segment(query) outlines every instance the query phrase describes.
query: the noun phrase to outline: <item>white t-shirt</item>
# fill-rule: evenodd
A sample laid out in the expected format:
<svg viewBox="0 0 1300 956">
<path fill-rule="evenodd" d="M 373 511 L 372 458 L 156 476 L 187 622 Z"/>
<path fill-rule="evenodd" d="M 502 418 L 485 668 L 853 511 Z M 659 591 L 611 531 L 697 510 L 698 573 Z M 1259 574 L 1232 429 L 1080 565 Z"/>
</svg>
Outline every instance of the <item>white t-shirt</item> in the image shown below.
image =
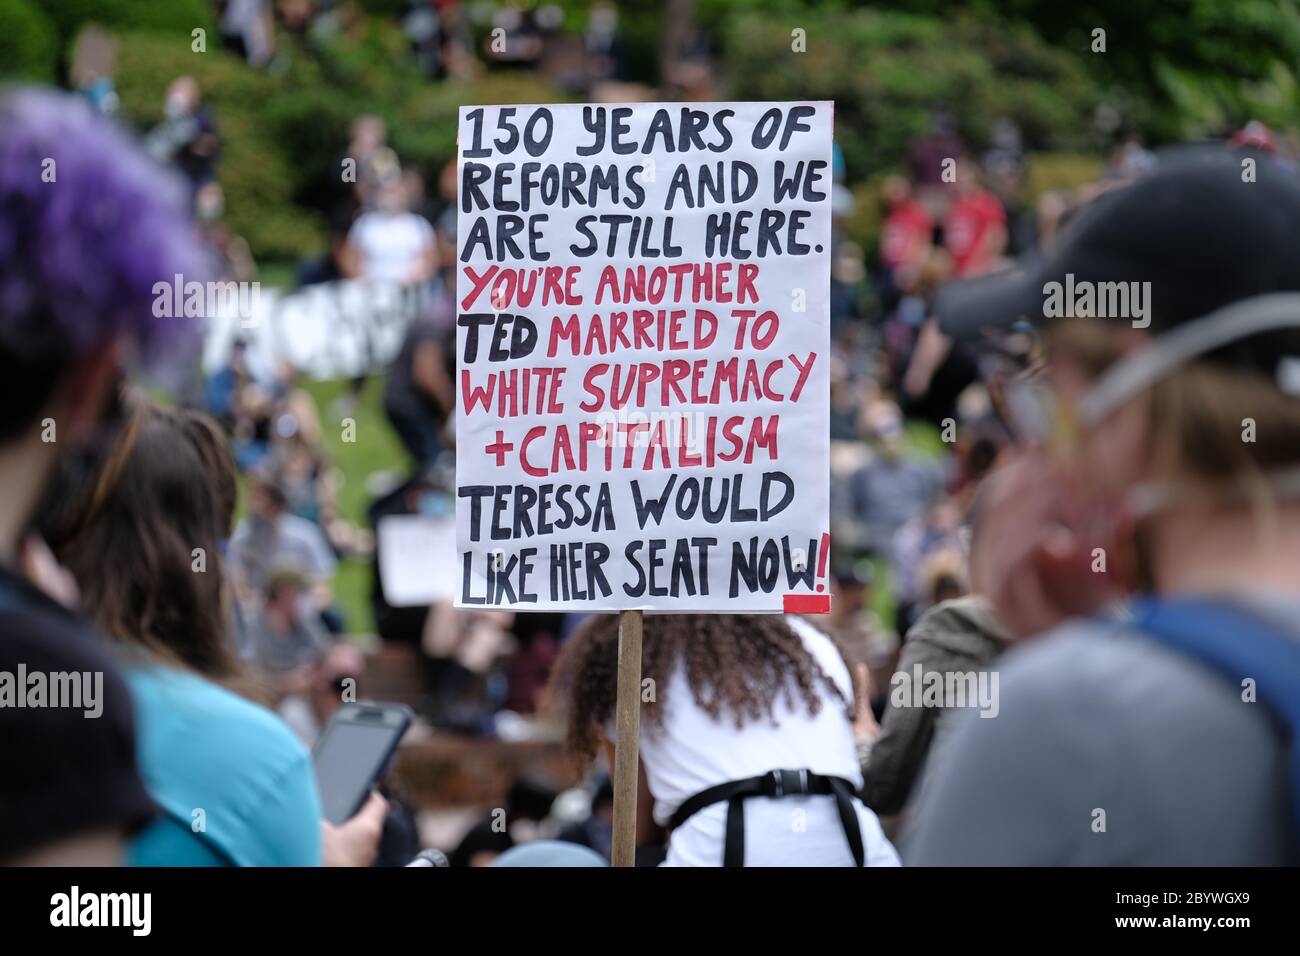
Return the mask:
<svg viewBox="0 0 1300 956">
<path fill-rule="evenodd" d="M 816 716 L 807 713 L 801 694 L 795 692 L 793 708 L 783 695 L 773 701 L 773 720 L 750 721 L 738 729 L 730 712 L 717 722 L 696 704 L 680 662 L 665 687 L 659 689 L 658 698 L 664 710 L 662 727 L 642 722 L 640 754 L 654 802 L 653 816 L 664 827 L 684 800 L 709 787 L 779 769 L 807 769 L 819 774 L 843 777 L 859 788 L 862 780 L 850 723 L 843 704 L 821 687 L 822 705 Z M 745 866 L 853 866 L 853 858 L 832 794 L 777 798 L 753 797 L 745 799 Z M 723 859 L 727 802 L 718 803 L 697 812 L 671 833 L 665 866 L 721 866 Z M 853 697 L 848 669 L 828 637 L 798 617 L 785 617 L 818 664 L 849 702 Z M 882 832 L 875 813 L 855 799 L 868 866 L 899 866 L 897 854 Z"/>
<path fill-rule="evenodd" d="M 435 242 L 435 234 L 428 221 L 415 213 L 372 210 L 360 215 L 349 231 L 348 241 L 357 249 L 362 261 L 362 275 L 371 280 L 402 282 L 407 281 L 421 258 Z"/>
</svg>

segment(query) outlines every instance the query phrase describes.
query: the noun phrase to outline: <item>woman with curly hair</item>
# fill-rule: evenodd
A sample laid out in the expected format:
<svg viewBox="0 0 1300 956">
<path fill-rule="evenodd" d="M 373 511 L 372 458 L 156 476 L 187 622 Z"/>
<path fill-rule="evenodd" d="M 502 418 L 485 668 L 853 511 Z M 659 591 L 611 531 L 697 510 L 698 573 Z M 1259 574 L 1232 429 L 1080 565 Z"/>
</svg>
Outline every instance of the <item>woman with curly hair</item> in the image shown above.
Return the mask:
<svg viewBox="0 0 1300 956">
<path fill-rule="evenodd" d="M 853 737 L 854 692 L 848 666 L 832 639 L 797 617 L 747 615 L 649 615 L 643 624 L 641 765 L 655 823 L 671 829 L 665 866 L 818 866 L 897 865 L 897 856 L 872 812 L 855 795 L 862 782 Z M 589 764 L 604 744 L 612 758 L 618 643 L 618 616 L 601 614 L 588 620 L 565 646 L 552 679 L 552 700 L 567 711 L 569 751 Z"/>
</svg>

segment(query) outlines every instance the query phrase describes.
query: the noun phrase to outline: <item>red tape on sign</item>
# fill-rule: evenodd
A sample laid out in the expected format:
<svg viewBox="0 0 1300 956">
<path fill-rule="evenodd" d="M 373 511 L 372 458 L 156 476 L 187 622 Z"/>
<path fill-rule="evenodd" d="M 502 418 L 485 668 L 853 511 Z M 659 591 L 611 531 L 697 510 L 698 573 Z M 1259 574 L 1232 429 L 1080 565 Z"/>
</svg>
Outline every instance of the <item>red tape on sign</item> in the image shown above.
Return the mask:
<svg viewBox="0 0 1300 956">
<path fill-rule="evenodd" d="M 825 614 L 830 612 L 831 604 L 831 598 L 829 594 L 800 594 L 791 593 L 783 595 L 783 613 L 810 614 Z"/>
</svg>

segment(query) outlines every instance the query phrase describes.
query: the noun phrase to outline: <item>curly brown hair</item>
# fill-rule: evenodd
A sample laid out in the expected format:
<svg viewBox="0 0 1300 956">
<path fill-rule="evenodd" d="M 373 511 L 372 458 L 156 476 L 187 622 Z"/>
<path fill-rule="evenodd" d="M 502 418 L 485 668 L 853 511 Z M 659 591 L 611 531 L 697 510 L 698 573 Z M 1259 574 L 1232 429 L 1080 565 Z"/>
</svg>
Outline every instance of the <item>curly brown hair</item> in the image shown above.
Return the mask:
<svg viewBox="0 0 1300 956">
<path fill-rule="evenodd" d="M 780 615 L 649 615 L 644 619 L 642 647 L 642 680 L 651 679 L 657 688 L 665 688 L 676 666 L 680 663 L 696 704 L 716 721 L 729 714 L 738 729 L 748 722 L 773 718 L 773 702 L 782 696 L 792 708 L 801 700 L 809 715 L 820 712 L 823 688 L 844 705 L 847 718 L 852 719 L 853 706 L 810 653 L 799 634 Z M 619 616 L 604 614 L 591 616 L 564 645 L 554 669 L 547 694 L 550 705 L 567 716 L 566 747 L 582 763 L 590 763 L 600 747 L 602 728 L 615 711 Z M 653 727 L 662 726 L 663 712 L 660 700 L 643 702 L 642 717 Z"/>
</svg>

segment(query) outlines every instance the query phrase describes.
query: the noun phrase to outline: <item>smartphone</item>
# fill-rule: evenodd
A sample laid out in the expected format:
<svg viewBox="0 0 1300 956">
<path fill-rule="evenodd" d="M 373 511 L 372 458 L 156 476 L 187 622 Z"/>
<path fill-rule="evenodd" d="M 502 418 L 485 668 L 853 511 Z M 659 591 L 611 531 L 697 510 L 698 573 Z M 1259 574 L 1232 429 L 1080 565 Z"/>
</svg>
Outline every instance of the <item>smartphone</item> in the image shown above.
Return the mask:
<svg viewBox="0 0 1300 956">
<path fill-rule="evenodd" d="M 412 709 L 402 704 L 344 703 L 336 710 L 313 750 L 313 761 L 325 819 L 335 825 L 343 823 L 356 813 L 387 768 L 390 759 L 412 719 Z"/>
</svg>

